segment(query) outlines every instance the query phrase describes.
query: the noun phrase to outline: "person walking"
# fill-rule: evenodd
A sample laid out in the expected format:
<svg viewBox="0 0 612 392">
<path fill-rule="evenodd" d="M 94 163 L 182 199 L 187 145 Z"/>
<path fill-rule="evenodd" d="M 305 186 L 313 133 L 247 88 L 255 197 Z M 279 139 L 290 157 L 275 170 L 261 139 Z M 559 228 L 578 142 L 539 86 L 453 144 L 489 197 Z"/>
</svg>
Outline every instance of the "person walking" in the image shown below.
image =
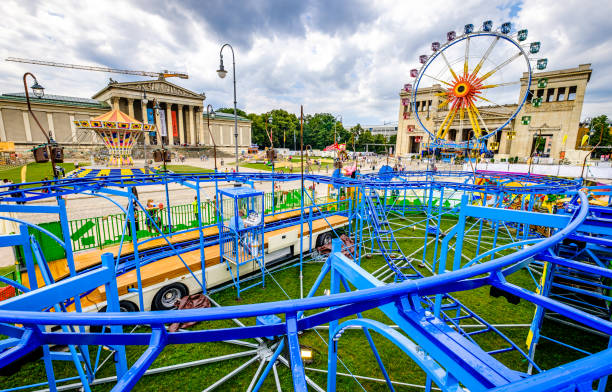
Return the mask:
<svg viewBox="0 0 612 392">
<path fill-rule="evenodd" d="M 192 203 L 192 208 L 195 220 L 198 221 L 198 206 L 197 197 L 198 196 L 194 197 L 194 201 Z"/>
</svg>

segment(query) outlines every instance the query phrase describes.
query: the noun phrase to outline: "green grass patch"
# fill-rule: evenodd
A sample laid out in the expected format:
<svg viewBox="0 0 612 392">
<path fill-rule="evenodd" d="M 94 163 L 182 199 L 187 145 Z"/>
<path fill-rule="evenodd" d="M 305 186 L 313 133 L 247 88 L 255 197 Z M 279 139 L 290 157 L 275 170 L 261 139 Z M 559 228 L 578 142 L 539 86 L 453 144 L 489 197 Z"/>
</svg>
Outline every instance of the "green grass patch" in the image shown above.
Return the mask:
<svg viewBox="0 0 612 392">
<path fill-rule="evenodd" d="M 53 177 L 52 167 L 50 161 L 45 163 L 31 163 L 27 164 L 26 177 L 26 182 L 33 182 L 42 181 L 45 177 L 52 181 Z M 0 171 L 0 180 L 6 178 L 15 183 L 21 183 L 21 171 L 23 166 Z M 64 168 L 66 174 L 75 169 L 75 164 L 71 162 L 55 164 Z M 81 167 L 90 164 L 86 162 L 80 164 Z"/>
<path fill-rule="evenodd" d="M 175 173 L 209 173 L 214 172 L 214 170 L 198 167 L 190 165 L 166 165 L 167 169 Z"/>
<path fill-rule="evenodd" d="M 167 390 L 202 390 L 247 361 L 251 356 L 144 377 L 138 382 L 134 391 Z M 266 287 L 253 287 L 242 293 L 240 302 L 236 300 L 236 290 L 232 287 L 214 293 L 210 296 L 223 306 L 251 304 L 300 298 L 300 271 L 298 267 L 289 267 L 265 276 Z M 495 298 L 490 296 L 488 286 L 451 294 L 487 321 L 494 324 L 530 324 L 534 313 L 534 305 L 523 300 L 517 305 L 512 305 L 503 297 Z M 383 377 L 363 332 L 359 330 L 347 330 L 338 341 L 338 372 L 377 378 Z M 376 334 L 371 334 L 379 353 L 392 380 L 421 385 L 425 384 L 425 373 L 392 343 Z M 167 347 L 155 361 L 152 368 L 170 365 L 244 351 L 250 348 L 216 342 L 201 344 L 176 345 Z M 406 217 L 396 216 L 390 219 L 394 228 L 399 228 L 395 234 L 405 254 L 420 260 L 422 256 L 420 249 L 425 241 L 423 215 L 415 214 Z M 547 334 L 593 352 L 599 351 L 607 347 L 607 339 L 593 336 L 580 331 L 548 322 L 543 325 Z M 542 339 L 536 354 L 536 359 L 545 370 L 582 357 L 583 355 Z M 300 343 L 315 348 L 314 362 L 308 368 L 327 369 L 328 330 L 307 330 L 299 336 Z M 6 388 L 46 380 L 43 363 L 39 361 L 26 364 L 13 376 L 0 378 L 0 385 Z M 256 361 L 218 388 L 225 391 L 246 390 L 260 363 Z M 494 333 L 488 332 L 473 337 L 485 351 L 507 347 L 508 343 Z M 527 362 L 514 351 L 494 356 L 503 364 L 522 373 L 527 370 Z M 308 262 L 303 265 L 303 292 L 307 293 L 321 271 L 322 263 Z M 505 335 L 525 350 L 528 328 L 501 328 Z M 508 277 L 509 282 L 534 290 L 534 281 L 525 268 Z M 471 259 L 477 252 L 473 237 L 479 232 L 479 225 L 466 232 L 463 253 Z M 372 272 L 386 265 L 381 255 L 361 259 L 361 267 Z M 277 364 L 282 390 L 293 390 L 290 368 Z M 351 377 L 338 376 L 337 391 L 363 390 Z M 69 362 L 56 362 L 54 366 L 57 378 L 75 375 L 73 364 Z M 231 320 L 201 323 L 191 328 L 195 330 L 235 327 Z M 493 249 L 492 228 L 485 225 L 483 229 L 483 240 L 478 253 Z M 393 324 L 378 308 L 363 312 L 363 317 Z M 326 387 L 326 374 L 306 369 L 306 375 L 322 387 Z M 361 384 L 367 391 L 388 391 L 384 383 L 361 380 Z M 457 217 L 446 215 L 439 221 L 442 232 L 448 232 L 457 222 Z M 144 351 L 146 347 L 128 347 L 129 364 L 133 364 Z M 111 360 L 98 373 L 97 378 L 114 375 L 114 367 Z M 263 384 L 263 392 L 276 390 L 272 373 Z M 328 275 L 315 295 L 323 295 L 330 284 Z M 497 246 L 509 241 L 509 236 L 500 230 Z M 428 246 L 426 259 L 432 262 L 435 241 Z M 93 387 L 93 391 L 109 391 L 113 383 Z M 403 386 L 396 386 L 396 391 L 411 392 L 422 390 Z M 363 252 L 376 250 L 376 246 L 366 241 Z M 255 318 L 240 319 L 247 326 L 255 324 Z M 450 252 L 447 261 L 450 268 L 454 254 Z M 426 269 L 420 267 L 421 274 L 431 275 Z M 467 319 L 464 324 L 475 324 L 474 320 Z M 103 349 L 103 358 L 110 353 Z M 362 232 L 367 235 L 368 229 L 364 228 Z M 402 228 L 398 225 L 416 227 Z M 141 327 L 136 331 L 146 331 Z"/>
</svg>

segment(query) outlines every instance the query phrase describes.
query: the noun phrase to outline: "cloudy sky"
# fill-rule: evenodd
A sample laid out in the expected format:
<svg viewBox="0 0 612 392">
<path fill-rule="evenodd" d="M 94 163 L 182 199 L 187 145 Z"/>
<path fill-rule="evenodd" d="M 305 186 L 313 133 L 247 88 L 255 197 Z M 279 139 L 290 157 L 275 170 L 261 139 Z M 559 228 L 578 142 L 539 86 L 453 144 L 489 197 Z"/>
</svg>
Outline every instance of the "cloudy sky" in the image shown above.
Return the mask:
<svg viewBox="0 0 612 392">
<path fill-rule="evenodd" d="M 231 74 L 224 80 L 218 78 L 219 49 L 225 43 L 233 44 L 236 54 L 238 106 L 249 112 L 263 112 L 279 107 L 298 114 L 301 103 L 307 113 L 326 112 L 342 115 L 345 124 L 378 124 L 398 120 L 398 93 L 404 83 L 410 82 L 409 70 L 418 66 L 418 55 L 428 53 L 431 41 L 443 41 L 448 30 L 461 31 L 464 24 L 471 23 L 478 27 L 485 19 L 491 19 L 496 27 L 507 20 L 515 27 L 529 29 L 529 40 L 542 41 L 541 54 L 549 59 L 549 70 L 575 67 L 579 64 L 592 63 L 593 73 L 587 91 L 582 118 L 603 113 L 612 117 L 612 27 L 608 20 L 612 12 L 612 2 L 583 0 L 493 1 L 488 0 L 362 1 L 245 0 L 169 1 L 165 0 L 103 1 L 74 0 L 50 1 L 1 0 L 0 12 L 3 16 L 0 31 L 0 58 L 17 57 L 127 69 L 155 71 L 166 69 L 188 72 L 189 80 L 173 79 L 169 80 L 197 92 L 204 92 L 214 107 L 232 106 Z M 21 77 L 25 71 L 34 72 L 49 94 L 89 97 L 104 86 L 110 76 L 119 81 L 138 80 L 131 76 L 53 68 L 0 61 L 0 93 L 23 91 Z M 231 53 L 224 51 L 225 65 L 231 65 Z"/>
</svg>

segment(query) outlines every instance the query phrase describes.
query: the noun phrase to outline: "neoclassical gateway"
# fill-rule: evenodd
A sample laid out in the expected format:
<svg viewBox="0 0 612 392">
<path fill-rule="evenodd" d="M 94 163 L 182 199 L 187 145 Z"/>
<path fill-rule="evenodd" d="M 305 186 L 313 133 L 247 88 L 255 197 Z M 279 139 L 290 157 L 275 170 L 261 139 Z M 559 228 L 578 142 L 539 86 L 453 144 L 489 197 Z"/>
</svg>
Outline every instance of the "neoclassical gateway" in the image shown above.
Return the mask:
<svg viewBox="0 0 612 392">
<path fill-rule="evenodd" d="M 30 96 L 33 111 L 43 126 L 59 144 L 77 149 L 87 149 L 94 145 L 102 145 L 102 141 L 93 133 L 80 130 L 74 125 L 74 120 L 88 120 L 116 108 L 136 119 L 151 124 L 156 124 L 159 131 L 155 136 L 144 133 L 138 144 L 153 145 L 161 145 L 163 137 L 163 143 L 174 148 L 196 146 L 212 146 L 211 136 L 207 128 L 207 116 L 204 102 L 207 96 L 187 90 L 164 79 L 118 83 L 111 79 L 108 85 L 93 95 L 92 99 L 46 94 L 41 98 Z M 26 151 L 39 144 L 45 142 L 45 138 L 28 112 L 24 93 L 10 93 L 0 95 L 0 141 L 13 141 L 17 151 Z M 217 113 L 210 120 L 211 131 L 217 146 L 222 151 L 233 152 L 234 145 L 234 120 L 232 114 Z M 246 151 L 251 144 L 251 121 L 238 116 L 238 141 L 240 149 Z M 154 107 L 157 102 L 160 109 L 155 112 Z"/>
<path fill-rule="evenodd" d="M 496 158 L 518 157 L 522 158 L 529 157 L 533 148 L 537 137 L 544 138 L 545 144 L 541 156 L 557 161 L 564 158 L 574 161 L 583 159 L 586 151 L 579 149 L 584 129 L 580 130 L 580 120 L 586 87 L 592 72 L 590 64 L 584 64 L 574 68 L 536 73 L 532 75 L 531 86 L 524 104 L 514 119 L 506 124 L 504 128 L 488 141 L 488 148 L 495 153 Z M 435 83 L 430 87 L 418 90 L 414 106 L 411 102 L 413 93 L 404 88 L 400 93 L 400 107 L 396 150 L 401 157 L 420 153 L 428 141 L 428 134 L 418 123 L 415 110 L 426 128 L 437 130 L 445 122 L 450 109 L 448 105 L 444 105 L 444 93 L 447 87 Z M 483 122 L 493 129 L 503 125 L 509 114 L 515 111 L 520 103 L 480 106 L 478 110 Z M 461 143 L 467 141 L 473 129 L 465 114 L 463 122 L 458 114 L 451 120 L 444 138 L 449 142 Z M 519 97 L 524 97 L 529 75 L 525 74 L 520 78 L 520 90 Z M 505 84 L 519 84 L 518 79 Z"/>
</svg>

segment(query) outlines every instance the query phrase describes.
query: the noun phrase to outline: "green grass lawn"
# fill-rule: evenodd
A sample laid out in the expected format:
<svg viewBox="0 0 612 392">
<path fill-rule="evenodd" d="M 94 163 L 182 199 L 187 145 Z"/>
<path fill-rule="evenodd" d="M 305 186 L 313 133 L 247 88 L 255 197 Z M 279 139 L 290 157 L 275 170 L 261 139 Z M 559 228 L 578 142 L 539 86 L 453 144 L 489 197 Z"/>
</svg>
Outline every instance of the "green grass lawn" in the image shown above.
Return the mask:
<svg viewBox="0 0 612 392">
<path fill-rule="evenodd" d="M 166 165 L 167 169 L 175 173 L 209 173 L 214 172 L 214 170 L 198 167 L 190 165 L 178 165 L 175 164 L 171 165 Z"/>
<path fill-rule="evenodd" d="M 31 163 L 27 164 L 26 177 L 26 182 L 33 182 L 40 181 L 44 178 L 53 179 L 52 167 L 50 161 L 45 163 Z M 0 180 L 6 178 L 15 183 L 21 183 L 21 174 L 22 166 L 5 170 L 0 170 Z M 75 169 L 74 163 L 70 162 L 66 162 L 64 163 L 58 163 L 57 166 L 62 166 L 65 170 L 66 174 Z M 90 164 L 88 163 L 81 163 L 81 167 Z"/>
<path fill-rule="evenodd" d="M 143 377 L 135 387 L 134 391 L 201 391 L 251 358 L 244 357 L 236 359 Z M 231 287 L 214 293 L 210 296 L 223 306 L 258 303 L 300 298 L 299 268 L 291 267 L 266 275 L 264 287 L 258 286 L 243 292 L 241 301 L 236 301 L 236 290 Z M 532 303 L 522 301 L 517 305 L 510 304 L 504 297 L 495 298 L 490 296 L 488 286 L 476 289 L 452 294 L 464 304 L 489 322 L 496 324 L 530 324 L 535 309 Z M 362 330 L 347 330 L 338 341 L 338 372 L 377 378 L 383 377 Z M 392 380 L 421 385 L 425 382 L 424 372 L 399 349 L 381 336 L 372 333 L 374 342 Z M 155 361 L 152 368 L 244 351 L 248 348 L 220 342 L 211 343 L 168 346 Z M 423 215 L 416 214 L 390 219 L 394 228 L 416 225 L 415 229 L 402 227 L 395 234 L 404 253 L 408 256 L 424 245 Z M 554 336 L 563 336 L 564 341 L 578 343 L 583 349 L 595 352 L 605 348 L 608 340 L 555 324 L 545 323 L 546 332 Z M 541 341 L 535 359 L 546 369 L 580 358 L 582 355 L 552 343 Z M 315 348 L 314 362 L 307 367 L 327 370 L 327 330 L 307 330 L 298 337 L 301 344 Z M 25 364 L 14 376 L 0 378 L 0 385 L 7 388 L 30 382 L 39 382 L 46 379 L 44 367 L 40 361 Z M 246 390 L 260 363 L 256 361 L 219 388 L 224 391 Z M 517 352 L 497 354 L 497 359 L 510 368 L 523 372 L 527 370 L 527 363 Z M 492 332 L 473 337 L 482 348 L 489 350 L 506 347 L 507 343 Z M 321 271 L 322 263 L 308 262 L 303 267 L 304 293 L 307 293 Z M 526 351 L 525 339 L 529 328 L 502 328 L 506 335 Z M 510 276 L 509 281 L 532 290 L 535 282 L 524 268 Z M 463 253 L 471 259 L 476 253 L 476 247 L 473 239 L 479 229 L 478 225 L 466 234 Z M 361 266 L 371 273 L 386 264 L 381 255 L 361 259 Z M 362 389 L 352 378 L 338 376 L 337 391 L 357 391 Z M 278 371 L 283 390 L 292 390 L 291 371 L 283 365 L 277 365 Z M 72 376 L 76 373 L 71 362 L 55 362 L 56 377 Z M 198 323 L 191 330 L 234 327 L 231 321 Z M 389 324 L 393 324 L 379 309 L 364 311 L 362 316 Z M 306 369 L 306 375 L 325 389 L 326 374 Z M 366 391 L 387 391 L 386 384 L 370 381 L 360 381 Z M 444 233 L 456 224 L 457 218 L 446 215 L 439 222 Z M 146 347 L 128 347 L 129 364 L 135 362 Z M 109 362 L 98 373 L 97 378 L 114 375 L 114 366 Z M 275 391 L 273 375 L 269 375 L 263 386 L 262 391 Z M 328 275 L 315 295 L 323 295 L 330 283 Z M 492 241 L 486 238 L 479 250 L 480 254 L 493 247 Z M 422 390 L 405 386 L 395 386 L 396 391 L 412 392 Z M 93 391 L 109 391 L 112 384 L 93 386 Z M 434 249 L 432 241 L 425 258 L 431 262 Z M 254 317 L 239 320 L 248 326 L 256 324 Z M 507 242 L 509 236 L 500 234 L 497 246 Z M 482 232 L 487 237 L 491 236 L 491 229 L 485 225 Z M 427 276 L 431 273 L 420 267 L 420 272 Z M 420 260 L 423 252 L 418 252 L 413 256 Z M 474 324 L 474 320 L 466 320 L 463 324 Z M 448 256 L 449 266 L 453 256 L 452 251 Z M 362 230 L 365 236 L 369 232 L 367 227 Z M 103 359 L 109 351 L 103 350 Z"/>
</svg>

